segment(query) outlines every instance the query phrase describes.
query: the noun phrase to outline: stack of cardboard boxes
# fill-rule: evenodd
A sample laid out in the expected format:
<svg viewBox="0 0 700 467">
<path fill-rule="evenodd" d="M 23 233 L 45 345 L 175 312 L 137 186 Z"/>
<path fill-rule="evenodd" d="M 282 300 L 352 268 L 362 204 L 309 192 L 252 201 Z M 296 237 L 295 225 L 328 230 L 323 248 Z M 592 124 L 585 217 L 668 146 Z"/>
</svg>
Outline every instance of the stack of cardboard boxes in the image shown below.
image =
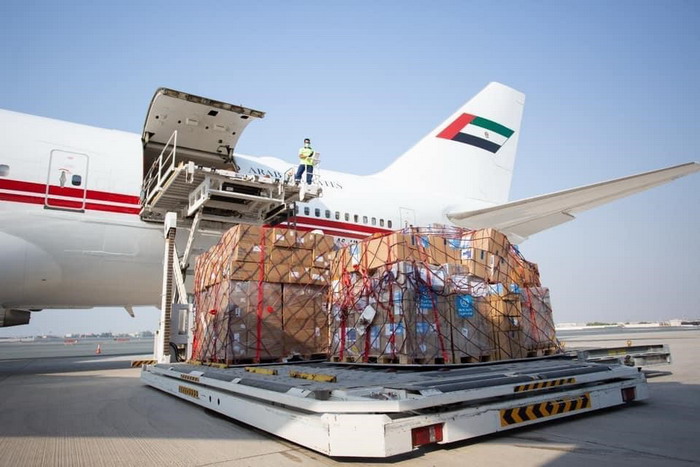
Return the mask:
<svg viewBox="0 0 700 467">
<path fill-rule="evenodd" d="M 266 228 L 249 225 L 239 225 L 226 232 L 219 243 L 197 258 L 195 269 L 195 337 L 193 345 L 193 360 L 234 363 L 239 362 L 272 360 L 295 355 L 309 356 L 328 353 L 328 324 L 326 306 L 327 288 L 330 260 L 334 247 L 332 239 L 321 234 L 286 229 Z"/>
<path fill-rule="evenodd" d="M 520 358 L 535 354 L 538 350 L 557 346 L 548 298 L 543 296 L 537 266 L 525 260 L 504 235 L 493 229 L 474 231 L 456 228 L 413 228 L 380 237 L 368 239 L 338 251 L 331 267 L 331 355 L 337 361 L 394 361 L 412 363 L 457 363 L 498 359 Z"/>
<path fill-rule="evenodd" d="M 227 231 L 219 243 L 198 258 L 195 269 L 196 319 L 193 359 L 234 363 L 252 361 L 269 361 L 294 355 L 313 356 L 329 352 L 334 360 L 403 363 L 458 363 L 527 357 L 557 348 L 548 289 L 541 287 L 537 265 L 526 261 L 502 233 L 492 229 L 474 231 L 456 228 L 413 228 L 365 240 L 335 251 L 331 237 L 311 232 L 241 225 Z"/>
</svg>

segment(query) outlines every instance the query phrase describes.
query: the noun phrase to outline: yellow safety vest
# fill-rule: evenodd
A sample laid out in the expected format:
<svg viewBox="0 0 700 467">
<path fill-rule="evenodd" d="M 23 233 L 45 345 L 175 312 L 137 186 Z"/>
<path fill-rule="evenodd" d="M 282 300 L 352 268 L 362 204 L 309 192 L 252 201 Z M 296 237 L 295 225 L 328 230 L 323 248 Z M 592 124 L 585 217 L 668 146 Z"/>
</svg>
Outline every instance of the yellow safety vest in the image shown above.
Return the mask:
<svg viewBox="0 0 700 467">
<path fill-rule="evenodd" d="M 314 151 L 311 147 L 307 148 L 306 147 L 302 147 L 299 151 L 299 155 L 302 163 L 306 165 L 313 165 L 313 159 Z"/>
</svg>

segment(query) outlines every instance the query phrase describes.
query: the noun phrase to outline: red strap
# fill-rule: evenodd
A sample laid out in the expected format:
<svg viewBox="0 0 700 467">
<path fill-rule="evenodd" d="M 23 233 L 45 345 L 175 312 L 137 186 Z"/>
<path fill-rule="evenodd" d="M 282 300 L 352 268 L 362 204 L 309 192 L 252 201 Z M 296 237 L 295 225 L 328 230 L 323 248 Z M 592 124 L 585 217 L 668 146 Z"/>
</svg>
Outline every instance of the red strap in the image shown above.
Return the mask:
<svg viewBox="0 0 700 467">
<path fill-rule="evenodd" d="M 262 340 L 262 330 L 263 308 L 263 304 L 264 298 L 263 294 L 264 290 L 263 286 L 264 282 L 265 250 L 265 243 L 267 228 L 261 226 L 260 245 L 259 266 L 257 288 L 257 309 L 256 332 L 256 340 L 255 359 L 258 363 L 260 359 Z"/>
</svg>

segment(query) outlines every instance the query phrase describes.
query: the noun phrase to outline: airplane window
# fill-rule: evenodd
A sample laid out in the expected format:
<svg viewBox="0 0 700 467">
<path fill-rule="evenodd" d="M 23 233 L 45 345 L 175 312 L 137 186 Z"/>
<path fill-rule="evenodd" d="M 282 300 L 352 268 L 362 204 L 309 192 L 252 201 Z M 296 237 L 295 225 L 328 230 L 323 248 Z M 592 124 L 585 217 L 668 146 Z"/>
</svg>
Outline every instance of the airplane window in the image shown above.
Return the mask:
<svg viewBox="0 0 700 467">
<path fill-rule="evenodd" d="M 356 213 L 354 216 L 354 221 L 355 223 L 359 223 L 359 217 Z"/>
<path fill-rule="evenodd" d="M 384 225 L 384 219 L 380 219 L 379 222 L 380 227 L 383 227 Z"/>
<path fill-rule="evenodd" d="M 348 222 L 350 220 L 350 216 L 349 213 L 345 213 L 344 216 L 345 221 Z"/>
<path fill-rule="evenodd" d="M 375 217 L 372 217 L 371 219 L 371 223 L 372 225 L 376 225 L 377 221 Z"/>
<path fill-rule="evenodd" d="M 392 228 L 392 221 L 390 220 L 388 220 L 387 223 L 388 228 Z"/>
<path fill-rule="evenodd" d="M 79 175 L 73 175 L 71 179 L 71 184 L 74 186 L 80 186 L 82 182 L 82 177 Z"/>
<path fill-rule="evenodd" d="M 304 215 L 309 215 L 310 213 L 310 208 L 307 206 L 308 207 L 304 207 Z"/>
<path fill-rule="evenodd" d="M 320 210 L 319 208 L 315 208 L 314 212 L 316 217 L 320 217 Z"/>
<path fill-rule="evenodd" d="M 338 220 L 340 219 L 340 212 L 336 211 L 335 214 L 335 219 Z"/>
<path fill-rule="evenodd" d="M 331 211 L 329 210 L 325 210 L 325 216 L 326 218 L 330 218 L 331 216 Z"/>
<path fill-rule="evenodd" d="M 363 216 L 363 224 L 367 224 L 368 222 L 368 218 L 367 216 Z"/>
<path fill-rule="evenodd" d="M 299 214 L 299 206 L 297 205 L 295 205 L 295 209 L 294 209 L 296 214 Z"/>
<path fill-rule="evenodd" d="M 9 175 L 9 169 L 10 169 L 9 165 L 4 164 L 0 164 L 0 176 L 4 177 Z"/>
</svg>

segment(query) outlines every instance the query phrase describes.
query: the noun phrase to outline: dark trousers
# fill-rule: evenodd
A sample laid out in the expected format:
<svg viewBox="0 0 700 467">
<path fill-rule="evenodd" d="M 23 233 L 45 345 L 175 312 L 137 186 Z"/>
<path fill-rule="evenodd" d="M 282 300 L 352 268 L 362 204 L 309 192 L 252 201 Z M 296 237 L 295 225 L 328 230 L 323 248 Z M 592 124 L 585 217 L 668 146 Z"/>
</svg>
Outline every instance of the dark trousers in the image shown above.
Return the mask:
<svg viewBox="0 0 700 467">
<path fill-rule="evenodd" d="M 305 169 L 306 171 L 306 184 L 312 184 L 313 169 L 313 165 L 300 164 L 295 175 L 295 181 L 299 182 Z"/>
</svg>

